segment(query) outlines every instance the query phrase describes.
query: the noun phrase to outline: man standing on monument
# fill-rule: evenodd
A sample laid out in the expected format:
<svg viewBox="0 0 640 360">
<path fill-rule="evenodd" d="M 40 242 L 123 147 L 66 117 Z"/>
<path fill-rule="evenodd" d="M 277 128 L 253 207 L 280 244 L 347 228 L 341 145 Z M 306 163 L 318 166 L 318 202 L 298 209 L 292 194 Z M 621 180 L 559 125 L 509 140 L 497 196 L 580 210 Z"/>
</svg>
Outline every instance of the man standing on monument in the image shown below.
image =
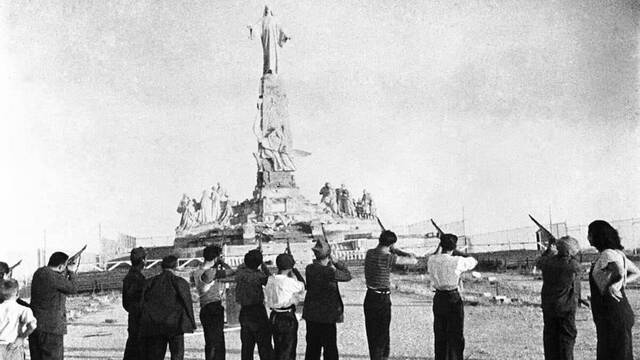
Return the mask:
<svg viewBox="0 0 640 360">
<path fill-rule="evenodd" d="M 290 40 L 291 38 L 285 34 L 278 20 L 274 15 L 270 6 L 265 4 L 264 13 L 262 19 L 257 22 L 261 24 L 261 38 L 263 50 L 263 74 L 278 74 L 278 47 L 282 47 L 286 41 Z M 249 24 L 250 38 L 253 39 L 253 26 Z"/>
<path fill-rule="evenodd" d="M 323 204 L 331 210 L 331 212 L 335 213 L 337 212 L 336 199 L 336 195 L 331 186 L 330 183 L 327 182 L 320 190 L 319 194 L 322 196 L 321 199 L 321 203 Z"/>
</svg>

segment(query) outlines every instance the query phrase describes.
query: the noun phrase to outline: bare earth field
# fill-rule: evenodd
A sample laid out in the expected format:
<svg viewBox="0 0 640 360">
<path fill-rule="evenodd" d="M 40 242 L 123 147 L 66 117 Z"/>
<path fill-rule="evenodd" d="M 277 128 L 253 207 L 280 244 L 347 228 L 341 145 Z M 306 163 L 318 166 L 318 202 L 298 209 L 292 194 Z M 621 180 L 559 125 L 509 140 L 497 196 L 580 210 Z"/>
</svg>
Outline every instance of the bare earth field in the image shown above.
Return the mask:
<svg viewBox="0 0 640 360">
<path fill-rule="evenodd" d="M 488 298 L 480 298 L 478 305 L 465 305 L 466 359 L 514 359 L 525 360 L 543 358 L 542 341 L 542 313 L 538 306 L 541 281 L 523 275 L 505 274 L 483 274 L 497 277 L 498 294 L 519 298 L 514 304 L 495 304 Z M 97 296 L 78 296 L 68 300 L 72 318 L 68 334 L 65 339 L 66 346 L 65 357 L 69 359 L 121 359 L 126 339 L 126 314 L 120 304 L 121 299 L 117 293 Z M 393 309 L 391 332 L 391 359 L 433 359 L 432 313 L 431 306 L 432 295 L 421 275 L 395 275 L 394 281 L 395 290 L 392 295 Z M 338 339 L 341 359 L 368 359 L 368 354 L 362 305 L 365 287 L 361 275 L 354 280 L 341 286 L 345 304 L 345 323 L 338 325 Z M 578 311 L 577 319 L 578 335 L 575 353 L 577 359 L 595 359 L 595 330 L 589 309 L 583 308 Z M 185 341 L 187 360 L 203 359 L 204 341 L 199 327 L 195 334 L 187 335 Z M 231 328 L 226 334 L 227 359 L 240 359 L 239 330 Z M 490 284 L 485 280 L 478 281 L 466 280 L 465 292 L 470 295 L 496 291 L 496 284 Z M 298 357 L 303 359 L 305 346 L 305 322 L 301 321 L 299 330 Z M 640 290 L 628 290 L 634 312 L 640 313 Z M 640 325 L 634 328 L 634 339 L 640 339 Z M 635 345 L 635 356 L 640 358 L 640 345 Z M 588 296 L 588 284 L 583 282 L 584 296 Z"/>
</svg>

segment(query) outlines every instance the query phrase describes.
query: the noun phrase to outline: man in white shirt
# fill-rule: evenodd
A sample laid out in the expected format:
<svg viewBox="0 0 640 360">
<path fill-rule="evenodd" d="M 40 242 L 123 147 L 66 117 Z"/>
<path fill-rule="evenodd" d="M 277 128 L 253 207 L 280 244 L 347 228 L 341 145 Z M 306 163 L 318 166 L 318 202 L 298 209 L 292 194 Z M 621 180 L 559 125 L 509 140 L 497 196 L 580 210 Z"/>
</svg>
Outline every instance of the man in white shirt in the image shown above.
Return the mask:
<svg viewBox="0 0 640 360">
<path fill-rule="evenodd" d="M 224 308 L 221 302 L 224 290 L 224 284 L 218 279 L 233 275 L 233 271 L 223 260 L 221 247 L 217 245 L 209 245 L 203 251 L 204 263 L 197 269 L 192 274 L 195 285 L 199 295 L 200 309 L 200 320 L 202 324 L 205 340 L 205 360 L 225 360 L 226 352 L 225 348 L 224 327 Z"/>
<path fill-rule="evenodd" d="M 15 279 L 4 280 L 0 279 L 0 359 L 7 360 L 23 360 L 25 357 L 24 341 L 36 328 L 36 320 L 31 310 L 17 303 L 18 283 Z"/>
<path fill-rule="evenodd" d="M 430 256 L 427 265 L 432 284 L 436 291 L 433 301 L 434 323 L 435 360 L 456 360 L 463 359 L 464 343 L 463 331 L 464 317 L 463 302 L 458 289 L 459 280 L 461 273 L 471 270 L 478 264 L 474 258 L 464 256 L 462 253 L 455 251 L 457 242 L 457 236 L 452 234 L 442 234 L 440 242 L 441 253 Z"/>
<path fill-rule="evenodd" d="M 270 321 L 274 345 L 275 360 L 294 360 L 296 356 L 298 321 L 295 314 L 295 304 L 304 300 L 305 294 L 305 285 L 304 280 L 298 270 L 294 268 L 295 261 L 291 255 L 285 253 L 277 256 L 276 263 L 278 270 L 278 274 L 270 276 L 265 287 L 265 302 L 267 307 L 271 309 Z"/>
</svg>

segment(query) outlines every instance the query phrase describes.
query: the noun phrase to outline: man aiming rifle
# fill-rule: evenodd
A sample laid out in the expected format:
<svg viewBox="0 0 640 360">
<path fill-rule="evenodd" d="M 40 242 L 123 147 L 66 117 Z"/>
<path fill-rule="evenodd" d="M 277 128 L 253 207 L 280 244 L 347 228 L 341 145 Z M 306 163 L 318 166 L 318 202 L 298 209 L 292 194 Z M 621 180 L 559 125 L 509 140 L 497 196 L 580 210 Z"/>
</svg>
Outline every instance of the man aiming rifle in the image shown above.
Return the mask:
<svg viewBox="0 0 640 360">
<path fill-rule="evenodd" d="M 385 229 L 380 220 L 377 220 L 382 230 L 377 247 L 367 250 L 364 267 L 367 290 L 363 305 L 365 318 L 365 325 L 369 349 L 370 358 L 375 360 L 388 358 L 390 350 L 390 340 L 389 329 L 391 318 L 390 283 L 390 273 L 393 265 L 413 265 L 418 262 L 414 255 L 395 248 L 394 244 L 398 241 L 395 233 Z"/>
<path fill-rule="evenodd" d="M 435 355 L 434 360 L 454 360 L 463 359 L 464 345 L 463 325 L 464 317 L 463 303 L 460 293 L 460 276 L 463 272 L 471 270 L 477 265 L 477 261 L 473 258 L 456 250 L 458 239 L 456 235 L 445 233 L 431 220 L 439 235 L 440 242 L 435 253 L 429 257 L 427 267 L 431 282 L 436 291 L 433 299 Z"/>
<path fill-rule="evenodd" d="M 29 346 L 31 359 L 35 360 L 46 359 L 63 359 L 64 347 L 63 340 L 67 330 L 66 319 L 66 296 L 77 292 L 76 274 L 81 254 L 86 248 L 86 244 L 82 249 L 71 257 L 62 252 L 56 252 L 51 255 L 47 265 L 36 270 L 33 276 L 31 288 L 31 307 L 37 320 L 37 328 L 29 337 Z"/>
<path fill-rule="evenodd" d="M 543 284 L 541 294 L 544 326 L 543 337 L 545 359 L 564 360 L 573 359 L 573 350 L 577 333 L 575 322 L 575 316 L 578 305 L 583 304 L 589 306 L 587 302 L 581 298 L 580 265 L 576 258 L 579 251 L 579 245 L 577 240 L 567 235 L 557 240 L 554 235 L 530 215 L 530 219 L 536 224 L 548 242 L 545 250 L 536 265 L 542 272 Z"/>
<path fill-rule="evenodd" d="M 296 316 L 296 305 L 304 299 L 305 293 L 305 284 L 304 279 L 300 273 L 295 267 L 295 261 L 291 253 L 289 242 L 287 240 L 287 246 L 284 253 L 278 255 L 276 259 L 276 264 L 279 272 L 269 277 L 264 291 L 266 306 L 271 310 L 270 317 L 270 323 L 274 346 L 274 359 L 279 360 L 288 360 L 295 359 L 296 355 L 298 323 Z"/>
<path fill-rule="evenodd" d="M 343 322 L 344 307 L 337 282 L 351 281 L 351 273 L 345 264 L 332 258 L 331 251 L 324 227 L 322 225 L 323 238 L 318 239 L 312 250 L 316 259 L 306 267 L 305 273 L 307 288 L 302 317 L 306 320 L 306 344 L 305 359 L 319 359 L 322 352 L 324 360 L 335 360 L 339 359 L 337 344 L 337 329 L 336 324 Z"/>
</svg>

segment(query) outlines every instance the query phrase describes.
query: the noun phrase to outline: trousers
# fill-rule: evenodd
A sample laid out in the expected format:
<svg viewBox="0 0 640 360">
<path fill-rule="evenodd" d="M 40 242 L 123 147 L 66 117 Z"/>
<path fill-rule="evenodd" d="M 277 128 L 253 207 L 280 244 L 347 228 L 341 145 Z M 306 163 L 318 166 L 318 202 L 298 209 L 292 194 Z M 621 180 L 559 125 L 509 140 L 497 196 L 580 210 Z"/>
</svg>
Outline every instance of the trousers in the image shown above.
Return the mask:
<svg viewBox="0 0 640 360">
<path fill-rule="evenodd" d="M 205 305 L 200 311 L 200 318 L 203 328 L 205 343 L 205 360 L 225 360 L 226 353 L 224 331 L 224 308 L 219 300 Z"/>
<path fill-rule="evenodd" d="M 433 299 L 434 327 L 434 341 L 435 355 L 434 360 L 462 360 L 465 343 L 463 334 L 464 322 L 464 310 L 462 300 L 458 291 L 437 291 Z"/>
<path fill-rule="evenodd" d="M 323 360 L 338 360 L 339 356 L 338 353 L 337 344 L 336 323 L 320 323 L 306 320 L 306 343 L 305 360 L 319 360 L 322 352 L 324 350 Z"/>
<path fill-rule="evenodd" d="M 543 319 L 544 323 L 543 336 L 544 350 L 545 360 L 574 360 L 573 353 L 577 331 L 575 323 L 575 312 L 570 312 L 565 315 L 561 316 L 554 314 L 543 312 Z"/>
<path fill-rule="evenodd" d="M 390 350 L 390 337 L 389 330 L 391 319 L 391 302 L 389 294 L 381 294 L 372 290 L 368 290 L 365 297 L 364 304 L 365 326 L 368 343 L 370 358 L 373 360 L 388 359 Z"/>
<path fill-rule="evenodd" d="M 273 349 L 271 343 L 271 337 L 270 326 L 265 307 L 261 304 L 256 305 L 242 306 L 239 315 L 239 320 L 241 327 L 240 338 L 241 336 L 241 360 L 253 360 L 253 355 L 255 347 L 257 344 L 259 356 L 261 360 L 271 360 L 273 353 Z"/>
<path fill-rule="evenodd" d="M 168 344 L 171 355 L 171 360 L 184 360 L 184 335 L 182 334 L 171 336 L 158 336 L 143 338 L 144 346 L 144 360 L 164 360 Z"/>
<path fill-rule="evenodd" d="M 298 323 L 295 313 L 295 307 L 287 312 L 280 312 L 272 311 L 270 317 L 271 330 L 273 338 L 274 350 L 274 360 L 294 360 L 296 356 L 297 341 Z"/>
<path fill-rule="evenodd" d="M 123 357 L 123 360 L 137 360 L 143 357 L 142 347 L 143 345 L 140 338 L 139 330 L 139 326 L 136 315 L 130 313 L 128 319 L 128 337 L 125 345 L 125 349 Z"/>
<path fill-rule="evenodd" d="M 64 360 L 64 342 L 63 344 L 64 335 L 53 334 L 35 330 L 29 337 L 29 348 L 31 360 Z"/>
</svg>

